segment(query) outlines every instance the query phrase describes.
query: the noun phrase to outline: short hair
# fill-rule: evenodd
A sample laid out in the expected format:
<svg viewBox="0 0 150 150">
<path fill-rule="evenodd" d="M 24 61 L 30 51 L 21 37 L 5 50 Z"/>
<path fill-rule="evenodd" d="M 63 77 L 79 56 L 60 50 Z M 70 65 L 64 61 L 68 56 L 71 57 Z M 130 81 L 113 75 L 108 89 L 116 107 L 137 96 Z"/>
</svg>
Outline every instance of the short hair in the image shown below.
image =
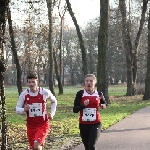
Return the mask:
<svg viewBox="0 0 150 150">
<path fill-rule="evenodd" d="M 96 83 L 97 81 L 97 79 L 95 75 L 93 74 L 88 74 L 84 77 L 87 78 L 88 77 L 92 77 L 95 81 Z"/>
<path fill-rule="evenodd" d="M 30 72 L 27 74 L 27 78 L 25 79 L 38 79 L 38 74 L 35 72 Z"/>
</svg>

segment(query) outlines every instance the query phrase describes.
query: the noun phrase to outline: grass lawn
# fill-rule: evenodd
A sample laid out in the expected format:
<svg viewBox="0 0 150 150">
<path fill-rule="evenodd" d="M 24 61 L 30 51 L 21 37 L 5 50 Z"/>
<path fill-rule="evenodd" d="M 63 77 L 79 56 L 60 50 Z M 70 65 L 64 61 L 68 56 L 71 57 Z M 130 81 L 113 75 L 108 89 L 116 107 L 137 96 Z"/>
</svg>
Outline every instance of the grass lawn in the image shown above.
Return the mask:
<svg viewBox="0 0 150 150">
<path fill-rule="evenodd" d="M 76 93 L 79 90 L 83 88 L 81 87 L 64 87 L 64 95 L 56 95 L 58 101 L 58 105 L 56 114 L 54 117 L 53 121 L 51 123 L 51 131 L 48 136 L 46 144 L 45 149 L 59 149 L 58 146 L 62 147 L 64 143 L 68 142 L 69 139 L 73 138 L 75 142 L 75 144 L 77 144 L 81 142 L 79 137 L 78 120 L 79 114 L 74 114 L 72 111 L 73 104 Z M 104 110 L 100 109 L 100 111 L 102 119 L 102 125 L 103 130 L 108 128 L 110 126 L 121 120 L 127 116 L 141 108 L 146 107 L 144 106 L 150 105 L 150 101 L 142 101 L 142 95 L 132 97 L 128 97 L 124 96 L 126 92 L 126 87 L 124 86 L 110 86 L 109 89 L 109 93 L 111 104 L 109 104 L 106 110 Z M 26 136 L 25 127 L 25 115 L 17 115 L 15 111 L 15 109 L 18 98 L 17 88 L 16 87 L 12 87 L 10 88 L 6 88 L 5 92 L 6 98 L 6 110 L 8 129 L 8 142 L 9 146 L 19 150 L 23 149 L 24 145 L 26 148 L 28 144 Z M 58 93 L 58 89 L 56 87 L 55 92 Z M 56 146 L 58 148 L 53 148 Z"/>
</svg>

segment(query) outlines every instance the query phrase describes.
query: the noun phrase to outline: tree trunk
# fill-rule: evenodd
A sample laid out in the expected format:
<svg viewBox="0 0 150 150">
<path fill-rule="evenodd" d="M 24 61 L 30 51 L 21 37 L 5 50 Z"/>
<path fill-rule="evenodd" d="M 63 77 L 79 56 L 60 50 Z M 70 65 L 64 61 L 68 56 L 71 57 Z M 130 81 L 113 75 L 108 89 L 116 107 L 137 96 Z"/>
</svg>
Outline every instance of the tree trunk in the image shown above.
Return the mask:
<svg viewBox="0 0 150 150">
<path fill-rule="evenodd" d="M 149 8 L 149 12 L 148 25 L 148 48 L 147 63 L 147 70 L 145 82 L 145 92 L 143 98 L 143 100 L 149 100 L 150 98 L 150 10 Z"/>
<path fill-rule="evenodd" d="M 53 78 L 54 68 L 53 53 L 53 21 L 52 17 L 53 18 L 52 14 L 53 10 L 52 0 L 46 0 L 47 2 L 48 13 L 49 25 L 49 34 L 48 41 L 49 57 L 49 88 L 54 95 L 55 95 L 54 88 L 54 84 L 53 80 L 54 82 Z"/>
<path fill-rule="evenodd" d="M 63 88 L 60 75 L 58 72 L 59 72 L 58 69 L 58 67 L 56 57 L 55 50 L 53 50 L 53 54 L 55 67 L 55 72 L 58 83 L 59 93 L 57 94 L 61 95 L 59 94 L 63 94 Z"/>
<path fill-rule="evenodd" d="M 77 33 L 79 40 L 81 50 L 82 54 L 82 58 L 83 68 L 82 68 L 84 76 L 88 73 L 87 61 L 87 57 L 86 54 L 87 56 L 85 48 L 84 43 L 81 32 L 80 33 L 80 29 L 75 16 L 74 15 L 73 11 L 72 10 L 71 5 L 69 1 L 70 0 L 66 0 L 68 10 L 70 14 L 70 16 L 71 16 L 73 21 L 76 28 Z"/>
<path fill-rule="evenodd" d="M 145 12 L 146 14 L 148 0 L 143 0 L 143 6 L 142 13 L 141 17 L 139 30 L 136 37 L 135 42 L 134 48 L 132 45 L 130 31 L 130 24 L 129 26 L 130 19 L 127 23 L 126 17 L 127 19 L 126 12 L 126 7 L 125 0 L 119 0 L 119 5 L 122 16 L 122 35 L 123 39 L 124 47 L 126 54 L 127 72 L 127 91 L 126 95 L 128 96 L 135 95 L 136 91 L 136 83 L 137 65 L 137 61 L 138 47 L 141 35 L 143 28 L 143 27 L 145 20 Z"/>
<path fill-rule="evenodd" d="M 22 86 L 21 77 L 22 73 L 20 63 L 19 65 L 19 60 L 17 54 L 16 46 L 14 38 L 14 32 L 12 26 L 11 13 L 9 7 L 8 10 L 8 19 L 9 29 L 9 33 L 11 40 L 11 47 L 13 55 L 14 61 L 15 65 L 16 63 L 17 75 L 17 84 L 18 92 L 19 96 L 22 91 Z"/>
<path fill-rule="evenodd" d="M 108 48 L 108 16 L 109 16 L 108 14 L 109 0 L 101 0 L 100 3 L 100 25 L 98 39 L 98 58 L 97 75 L 97 90 L 101 91 L 103 92 L 106 99 L 107 103 L 110 103 L 108 93 L 108 81 L 107 77 L 106 62 L 106 52 Z"/>
<path fill-rule="evenodd" d="M 56 71 L 57 63 L 57 61 L 56 60 L 54 61 L 55 63 L 56 68 L 55 66 L 55 72 L 59 73 L 58 75 L 57 76 L 58 85 L 59 91 L 59 95 L 62 94 L 63 94 L 62 78 L 63 63 L 62 58 L 62 47 L 63 35 L 64 21 L 64 16 L 62 16 L 61 19 L 61 24 L 60 39 L 60 43 L 59 47 L 60 51 L 59 60 L 60 58 L 59 65 L 59 72 L 58 72 L 58 68 Z M 55 56 L 54 55 L 55 59 L 57 58 Z"/>
<path fill-rule="evenodd" d="M 140 26 L 136 37 L 135 42 L 133 49 L 133 69 L 132 67 L 133 71 L 132 69 L 133 73 L 133 83 L 137 84 L 136 83 L 137 70 L 137 66 L 138 60 L 137 62 L 138 49 L 139 43 L 143 28 L 145 20 L 145 14 L 147 10 L 147 6 L 148 0 L 143 0 L 142 14 L 141 15 Z"/>
<path fill-rule="evenodd" d="M 6 118 L 5 100 L 4 81 L 4 72 L 6 71 L 7 67 L 7 66 L 4 60 L 4 56 L 3 45 L 5 43 L 4 41 L 5 27 L 6 29 L 7 10 L 9 6 L 9 0 L 1 0 L 0 3 L 0 104 L 1 116 L 0 116 L 1 118 L 0 123 L 1 121 L 0 127 L 1 125 L 1 150 L 6 150 L 7 148 L 7 133 L 6 135 L 7 131 Z"/>
<path fill-rule="evenodd" d="M 119 0 L 119 5 L 122 16 L 122 34 L 124 47 L 126 56 L 127 70 L 127 91 L 126 95 L 129 96 L 133 95 L 133 89 L 132 80 L 133 82 L 132 76 L 133 78 L 132 73 L 132 66 L 133 68 L 132 59 L 132 46 L 130 34 L 129 29 L 129 25 L 126 20 L 126 9 L 125 0 Z"/>
</svg>

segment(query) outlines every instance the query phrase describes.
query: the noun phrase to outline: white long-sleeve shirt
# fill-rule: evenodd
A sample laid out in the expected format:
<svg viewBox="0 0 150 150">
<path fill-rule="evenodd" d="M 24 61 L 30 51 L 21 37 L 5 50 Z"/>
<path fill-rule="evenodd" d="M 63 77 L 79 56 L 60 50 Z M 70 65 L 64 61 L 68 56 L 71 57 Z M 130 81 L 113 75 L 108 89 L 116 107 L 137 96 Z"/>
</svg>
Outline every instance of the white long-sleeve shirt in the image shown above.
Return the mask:
<svg viewBox="0 0 150 150">
<path fill-rule="evenodd" d="M 20 113 L 20 114 L 24 113 L 24 109 L 23 107 L 24 103 L 25 95 L 30 94 L 30 96 L 37 96 L 39 91 L 40 91 L 40 94 L 43 95 L 43 101 L 44 99 L 45 103 L 48 98 L 51 102 L 51 110 L 50 108 L 51 113 L 51 117 L 52 117 L 54 116 L 56 111 L 57 103 L 56 97 L 52 94 L 50 90 L 43 88 L 39 87 L 40 89 L 40 90 L 34 93 L 30 91 L 30 89 L 29 87 L 27 92 L 27 89 L 22 92 L 19 97 L 16 107 L 16 113 Z M 29 94 L 28 92 L 29 90 Z"/>
</svg>

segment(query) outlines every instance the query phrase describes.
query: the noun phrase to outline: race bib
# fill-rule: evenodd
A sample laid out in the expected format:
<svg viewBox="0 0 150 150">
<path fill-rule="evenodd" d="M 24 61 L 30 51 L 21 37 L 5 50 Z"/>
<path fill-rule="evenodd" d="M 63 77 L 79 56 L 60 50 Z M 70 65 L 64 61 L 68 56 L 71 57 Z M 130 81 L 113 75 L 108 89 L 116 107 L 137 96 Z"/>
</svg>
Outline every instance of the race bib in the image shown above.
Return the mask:
<svg viewBox="0 0 150 150">
<path fill-rule="evenodd" d="M 82 110 L 84 111 L 83 112 L 82 121 L 95 121 L 96 119 L 96 108 L 86 108 Z"/>
<path fill-rule="evenodd" d="M 42 103 L 32 103 L 31 105 L 30 103 L 29 116 L 30 117 L 43 116 L 42 113 Z"/>
</svg>

